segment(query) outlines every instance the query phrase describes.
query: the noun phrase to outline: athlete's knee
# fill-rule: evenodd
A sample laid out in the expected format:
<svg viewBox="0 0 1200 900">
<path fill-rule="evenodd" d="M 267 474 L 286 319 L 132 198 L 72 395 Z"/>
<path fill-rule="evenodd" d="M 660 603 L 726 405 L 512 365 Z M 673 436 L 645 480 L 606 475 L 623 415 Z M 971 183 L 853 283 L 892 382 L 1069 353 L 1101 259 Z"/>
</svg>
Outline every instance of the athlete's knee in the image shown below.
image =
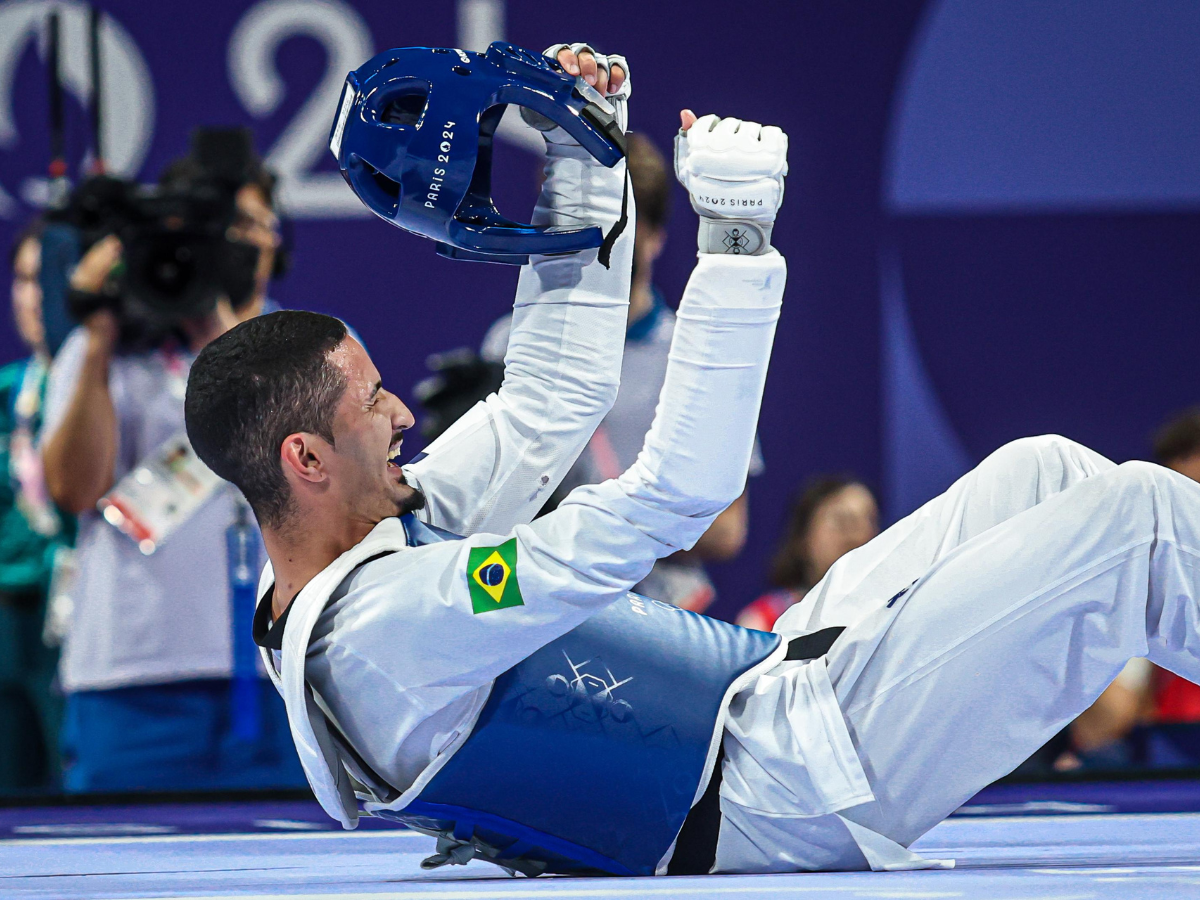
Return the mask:
<svg viewBox="0 0 1200 900">
<path fill-rule="evenodd" d="M 1017 439 L 1004 445 L 997 451 L 1021 457 L 1030 457 L 1039 458 L 1074 455 L 1082 451 L 1086 452 L 1087 448 L 1076 442 L 1059 434 L 1044 434 Z"/>
<path fill-rule="evenodd" d="M 1003 474 L 1006 480 L 1017 482 L 1025 481 L 1036 486 L 1039 496 L 1065 489 L 1080 480 L 1113 468 L 1113 463 L 1081 444 L 1059 434 L 1047 434 L 1018 439 L 1003 445 L 984 461 L 984 465 Z"/>
<path fill-rule="evenodd" d="M 1032 475 L 1046 466 L 1048 462 L 1057 461 L 1071 454 L 1079 445 L 1060 435 L 1049 434 L 1020 438 L 1004 444 L 987 457 L 982 465 L 1005 470 L 1021 470 L 1028 469 Z"/>
<path fill-rule="evenodd" d="M 1170 484 L 1175 473 L 1155 463 L 1136 460 L 1118 465 L 1107 477 L 1112 488 L 1121 491 L 1136 493 L 1153 493 Z"/>
<path fill-rule="evenodd" d="M 1190 493 L 1197 490 L 1197 485 L 1189 479 L 1157 464 L 1141 461 L 1129 461 L 1102 475 L 1098 485 L 1104 492 L 1104 507 L 1112 517 L 1129 522 L 1138 520 L 1144 515 L 1156 521 Z"/>
</svg>

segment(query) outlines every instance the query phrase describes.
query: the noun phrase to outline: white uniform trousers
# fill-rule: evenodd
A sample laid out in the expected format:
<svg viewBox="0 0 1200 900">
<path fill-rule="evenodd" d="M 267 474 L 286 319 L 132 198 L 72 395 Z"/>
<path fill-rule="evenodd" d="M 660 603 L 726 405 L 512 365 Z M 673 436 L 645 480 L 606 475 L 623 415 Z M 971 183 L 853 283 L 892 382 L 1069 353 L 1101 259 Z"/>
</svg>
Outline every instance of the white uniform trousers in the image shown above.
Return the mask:
<svg viewBox="0 0 1200 900">
<path fill-rule="evenodd" d="M 1139 461 L 1120 465 L 1060 436 L 1021 439 L 998 450 L 944 493 L 839 561 L 805 599 L 782 616 L 774 630 L 792 636 L 839 624 L 847 627 L 827 657 L 829 677 L 875 801 L 840 811 L 842 817 L 907 847 L 991 781 L 1011 771 L 1095 700 L 1131 657 L 1144 657 L 1191 680 L 1200 681 L 1200 485 L 1165 468 Z M 736 843 L 741 865 L 749 864 L 747 837 L 758 847 L 757 871 L 786 870 L 785 858 L 810 855 L 786 846 L 790 835 L 825 848 L 819 855 L 837 868 L 866 866 L 838 815 L 804 821 L 726 822 L 721 840 Z"/>
</svg>

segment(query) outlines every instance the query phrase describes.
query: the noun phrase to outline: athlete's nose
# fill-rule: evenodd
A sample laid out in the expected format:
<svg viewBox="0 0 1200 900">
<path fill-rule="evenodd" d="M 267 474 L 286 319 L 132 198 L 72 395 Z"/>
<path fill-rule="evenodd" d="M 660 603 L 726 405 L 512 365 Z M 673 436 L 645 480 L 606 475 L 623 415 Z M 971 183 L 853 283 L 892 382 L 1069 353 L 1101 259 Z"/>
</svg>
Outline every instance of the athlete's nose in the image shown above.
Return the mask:
<svg viewBox="0 0 1200 900">
<path fill-rule="evenodd" d="M 415 419 L 413 415 L 406 405 L 395 395 L 388 392 L 388 398 L 392 405 L 391 416 L 392 426 L 395 431 L 403 431 L 412 427 L 415 423 Z"/>
</svg>

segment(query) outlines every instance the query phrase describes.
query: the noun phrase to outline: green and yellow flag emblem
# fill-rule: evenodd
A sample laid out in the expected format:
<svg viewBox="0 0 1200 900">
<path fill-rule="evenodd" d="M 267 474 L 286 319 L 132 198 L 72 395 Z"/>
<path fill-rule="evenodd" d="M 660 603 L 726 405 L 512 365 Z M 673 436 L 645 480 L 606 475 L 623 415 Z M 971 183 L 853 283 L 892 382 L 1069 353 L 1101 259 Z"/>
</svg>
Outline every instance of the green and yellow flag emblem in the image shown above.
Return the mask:
<svg viewBox="0 0 1200 900">
<path fill-rule="evenodd" d="M 498 546 L 471 548 L 469 554 L 467 576 L 474 614 L 523 605 L 523 599 L 517 577 L 517 540 L 513 538 Z"/>
</svg>

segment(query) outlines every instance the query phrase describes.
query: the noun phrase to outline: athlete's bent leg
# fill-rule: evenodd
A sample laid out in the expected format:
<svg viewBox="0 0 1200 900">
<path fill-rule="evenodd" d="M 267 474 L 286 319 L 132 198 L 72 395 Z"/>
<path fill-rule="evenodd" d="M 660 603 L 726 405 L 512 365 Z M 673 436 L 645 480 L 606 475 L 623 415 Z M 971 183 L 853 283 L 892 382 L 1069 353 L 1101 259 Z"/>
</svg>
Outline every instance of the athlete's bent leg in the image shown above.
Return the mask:
<svg viewBox="0 0 1200 900">
<path fill-rule="evenodd" d="M 1129 659 L 1141 655 L 1192 680 L 1200 680 L 1200 484 L 1149 463 L 1129 463 L 1082 481 L 943 553 L 906 594 L 847 629 L 828 654 L 829 675 L 876 800 L 840 814 L 907 846 L 981 788 L 1011 770 L 1096 699 Z"/>
<path fill-rule="evenodd" d="M 1000 447 L 942 494 L 895 524 L 867 544 L 843 556 L 801 602 L 784 613 L 773 629 L 782 634 L 802 634 L 833 626 L 850 626 L 876 611 L 884 601 L 910 585 L 940 559 L 966 541 L 1093 476 L 1112 470 L 1115 464 L 1094 451 L 1056 434 L 1019 439 Z"/>
</svg>

